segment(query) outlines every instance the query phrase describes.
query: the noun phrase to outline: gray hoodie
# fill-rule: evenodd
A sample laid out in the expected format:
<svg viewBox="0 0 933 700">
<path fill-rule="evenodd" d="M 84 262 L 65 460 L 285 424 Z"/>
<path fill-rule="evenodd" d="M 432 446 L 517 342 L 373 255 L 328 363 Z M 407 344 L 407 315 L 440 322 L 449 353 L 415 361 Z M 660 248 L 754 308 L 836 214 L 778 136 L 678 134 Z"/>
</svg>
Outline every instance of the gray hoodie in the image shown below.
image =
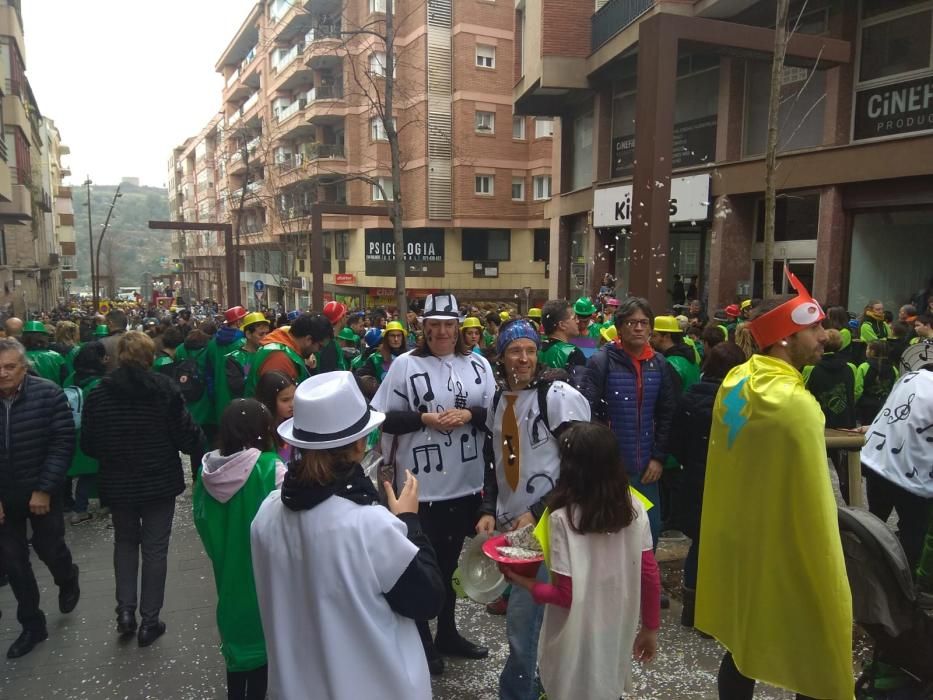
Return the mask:
<svg viewBox="0 0 933 700">
<path fill-rule="evenodd" d="M 259 449 L 249 448 L 223 457 L 218 450 L 212 451 L 204 455 L 202 463 L 202 470 L 201 477 L 204 488 L 213 498 L 222 503 L 228 502 L 247 481 L 261 453 Z M 286 467 L 281 461 L 277 461 L 275 487 L 280 488 L 286 472 Z"/>
</svg>

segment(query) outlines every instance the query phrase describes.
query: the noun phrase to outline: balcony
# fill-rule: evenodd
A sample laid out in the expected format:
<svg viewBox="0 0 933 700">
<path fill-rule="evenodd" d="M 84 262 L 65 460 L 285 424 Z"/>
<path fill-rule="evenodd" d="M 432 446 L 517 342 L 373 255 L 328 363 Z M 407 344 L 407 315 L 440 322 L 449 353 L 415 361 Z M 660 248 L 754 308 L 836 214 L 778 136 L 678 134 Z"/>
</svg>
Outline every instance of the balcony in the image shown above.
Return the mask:
<svg viewBox="0 0 933 700">
<path fill-rule="evenodd" d="M 632 24 L 655 4 L 654 0 L 610 0 L 598 11 L 591 16 L 591 50 L 594 52 L 619 32 Z"/>
<path fill-rule="evenodd" d="M 303 48 L 300 44 L 295 44 L 289 50 L 280 49 L 276 49 L 272 63 L 272 70 L 277 73 L 281 73 L 284 69 L 297 59 Z"/>
<path fill-rule="evenodd" d="M 31 221 L 33 217 L 32 197 L 28 187 L 24 184 L 13 184 L 11 190 L 10 202 L 0 202 L 0 223 L 21 223 Z"/>
<path fill-rule="evenodd" d="M 228 77 L 225 82 L 225 88 L 229 89 L 233 85 L 239 80 L 240 74 L 239 67 L 237 67 Z"/>
<path fill-rule="evenodd" d="M 277 108 L 274 112 L 274 118 L 276 122 L 280 124 L 286 121 L 303 109 L 307 105 L 304 99 L 299 98 L 285 106 Z"/>
<path fill-rule="evenodd" d="M 244 102 L 241 108 L 241 111 L 244 115 L 248 112 L 258 103 L 259 99 L 259 92 L 257 91 L 251 94 Z"/>
<path fill-rule="evenodd" d="M 341 159 L 345 157 L 344 145 L 340 144 L 312 143 L 306 145 L 303 150 L 306 160 L 328 159 Z"/>
<path fill-rule="evenodd" d="M 340 23 L 336 24 L 323 24 L 317 25 L 308 31 L 305 36 L 305 44 L 308 46 L 315 42 L 337 39 L 341 39 L 341 33 L 342 29 Z"/>
</svg>

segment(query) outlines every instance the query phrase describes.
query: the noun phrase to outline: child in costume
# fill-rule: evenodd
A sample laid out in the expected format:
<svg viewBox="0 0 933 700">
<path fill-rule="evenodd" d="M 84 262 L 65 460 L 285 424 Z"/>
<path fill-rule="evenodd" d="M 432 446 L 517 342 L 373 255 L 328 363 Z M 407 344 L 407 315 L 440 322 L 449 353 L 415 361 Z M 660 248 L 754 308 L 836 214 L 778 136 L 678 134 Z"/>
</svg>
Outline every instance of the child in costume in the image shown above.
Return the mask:
<svg viewBox="0 0 933 700">
<path fill-rule="evenodd" d="M 293 406 L 296 387 L 296 382 L 283 372 L 273 371 L 262 376 L 257 384 L 256 397 L 268 409 L 274 420 L 274 429 L 293 416 Z M 275 438 L 279 456 L 286 464 L 290 461 L 293 451 L 292 447 L 283 441 Z"/>
<path fill-rule="evenodd" d="M 615 700 L 631 692 L 631 657 L 650 662 L 657 650 L 657 631 L 660 624 L 660 581 L 646 509 L 631 493 L 625 469 L 619 463 L 619 451 L 613 431 L 597 423 L 580 423 L 569 426 L 560 438 L 560 477 L 550 499 L 549 532 L 549 561 L 552 583 L 544 583 L 505 570 L 505 576 L 514 584 L 530 590 L 536 602 L 546 606 L 538 647 L 538 667 L 543 687 L 549 700 Z"/>
<path fill-rule="evenodd" d="M 217 621 L 221 639 L 221 649 L 227 668 L 228 698 L 264 698 L 267 682 L 267 656 L 251 561 L 250 526 L 265 497 L 281 485 L 286 469 L 274 450 L 273 416 L 264 405 L 254 399 L 234 399 L 222 415 L 220 430 L 220 449 L 204 455 L 200 480 L 195 482 L 193 497 L 194 522 L 212 564 L 218 596 Z"/>
</svg>

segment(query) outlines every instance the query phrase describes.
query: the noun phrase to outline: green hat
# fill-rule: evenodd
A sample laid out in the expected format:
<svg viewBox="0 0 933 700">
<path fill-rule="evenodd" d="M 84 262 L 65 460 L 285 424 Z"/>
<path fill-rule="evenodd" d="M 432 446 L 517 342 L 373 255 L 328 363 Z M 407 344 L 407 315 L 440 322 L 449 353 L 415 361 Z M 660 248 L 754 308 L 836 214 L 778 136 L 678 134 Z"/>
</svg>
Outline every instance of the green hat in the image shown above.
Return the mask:
<svg viewBox="0 0 933 700">
<path fill-rule="evenodd" d="M 580 297 L 574 304 L 573 308 L 577 316 L 582 317 L 586 317 L 594 315 L 596 312 L 596 307 L 590 299 L 586 297 Z"/>
<path fill-rule="evenodd" d="M 338 334 L 338 339 L 350 342 L 357 343 L 359 342 L 359 336 L 354 333 L 350 328 L 345 326 Z"/>
<path fill-rule="evenodd" d="M 108 326 L 104 325 L 97 325 L 93 333 L 93 336 L 98 337 L 106 337 L 109 335 L 109 331 Z"/>
<path fill-rule="evenodd" d="M 31 320 L 26 322 L 23 328 L 23 332 L 30 332 L 47 334 L 47 330 L 44 324 L 40 321 L 35 320 Z"/>
</svg>

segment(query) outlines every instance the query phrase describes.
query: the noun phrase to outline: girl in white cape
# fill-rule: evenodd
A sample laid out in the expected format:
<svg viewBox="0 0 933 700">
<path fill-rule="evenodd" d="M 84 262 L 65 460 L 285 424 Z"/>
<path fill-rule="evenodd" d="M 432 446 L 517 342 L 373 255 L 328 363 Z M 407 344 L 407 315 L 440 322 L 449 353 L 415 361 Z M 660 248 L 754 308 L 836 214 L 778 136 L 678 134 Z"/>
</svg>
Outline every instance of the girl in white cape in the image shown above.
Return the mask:
<svg viewBox="0 0 933 700">
<path fill-rule="evenodd" d="M 551 494 L 549 519 L 551 584 L 505 571 L 505 575 L 512 583 L 530 590 L 536 602 L 547 605 L 539 639 L 538 660 L 540 679 L 549 700 L 617 700 L 631 692 L 631 658 L 649 662 L 656 653 L 660 611 L 660 577 L 652 549 L 652 540 L 645 507 L 630 492 L 626 472 L 620 462 L 616 438 L 610 429 L 597 423 L 575 423 L 562 434 L 559 443 L 561 461 L 559 481 Z"/>
</svg>

